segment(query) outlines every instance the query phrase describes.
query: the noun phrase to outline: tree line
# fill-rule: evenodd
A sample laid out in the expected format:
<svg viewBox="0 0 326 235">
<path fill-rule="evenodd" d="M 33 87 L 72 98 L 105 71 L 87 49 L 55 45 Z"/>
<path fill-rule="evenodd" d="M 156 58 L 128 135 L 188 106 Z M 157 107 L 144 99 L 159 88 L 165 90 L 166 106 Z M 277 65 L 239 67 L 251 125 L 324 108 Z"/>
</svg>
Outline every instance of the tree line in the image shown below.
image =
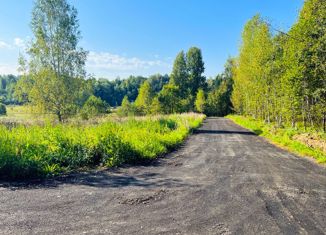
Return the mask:
<svg viewBox="0 0 326 235">
<path fill-rule="evenodd" d="M 234 83 L 232 97 L 232 103 L 236 112 L 266 121 L 267 123 L 274 122 L 279 126 L 288 125 L 295 127 L 303 127 L 322 128 L 325 132 L 326 112 L 326 4 L 321 0 L 306 0 L 297 21 L 287 33 L 275 29 L 258 15 L 249 20 L 245 26 L 242 35 L 242 43 L 239 55 L 236 59 L 236 65 L 234 69 Z"/>
<path fill-rule="evenodd" d="M 173 113 L 190 111 L 194 109 L 194 98 L 199 89 L 203 89 L 205 85 L 205 77 L 202 75 L 204 71 L 204 63 L 202 57 L 201 50 L 195 47 L 191 47 L 186 54 L 182 51 L 178 54 L 174 62 L 173 69 L 169 79 L 169 82 L 163 86 L 160 90 L 155 91 L 149 82 L 150 81 L 145 81 L 141 86 L 137 97 L 134 103 L 131 103 L 127 96 L 124 97 L 121 108 L 119 109 L 119 113 L 123 115 L 128 115 L 133 114 L 142 115 L 162 113 Z"/>
<path fill-rule="evenodd" d="M 81 36 L 77 14 L 77 10 L 65 0 L 36 0 L 32 11 L 31 28 L 34 36 L 29 47 L 26 51 L 27 55 L 19 55 L 19 65 L 20 78 L 15 80 L 15 86 L 8 94 L 14 92 L 14 96 L 17 102 L 29 104 L 36 107 L 38 112 L 51 113 L 55 114 L 60 122 L 71 116 L 79 114 L 87 118 L 93 113 L 107 112 L 110 106 L 122 106 L 118 113 L 122 115 L 142 115 L 162 113 L 174 113 L 194 111 L 205 112 L 213 114 L 216 107 L 219 107 L 221 113 L 225 111 L 221 104 L 215 100 L 224 97 L 223 93 L 229 92 L 231 86 L 224 84 L 223 76 L 208 82 L 203 74 L 205 69 L 201 51 L 198 47 L 191 47 L 185 54 L 182 50 L 176 57 L 171 75 L 153 75 L 148 78 L 131 76 L 127 79 L 110 81 L 102 79 L 87 78 L 85 67 L 88 52 L 78 46 Z M 220 84 L 223 91 L 217 92 Z"/>
<path fill-rule="evenodd" d="M 263 120 L 268 123 L 273 122 L 280 126 L 286 125 L 309 127 L 325 129 L 326 117 L 326 6 L 322 0 L 306 0 L 297 21 L 287 33 L 276 30 L 258 15 L 248 21 L 243 30 L 239 56 L 227 60 L 224 71 L 211 80 L 204 76 L 205 67 L 201 50 L 197 47 L 190 47 L 187 52 L 182 51 L 178 53 L 174 61 L 171 75 L 153 75 L 148 78 L 131 76 L 127 79 L 110 81 L 102 79 L 87 78 L 85 68 L 87 52 L 78 46 L 81 35 L 79 28 L 76 9 L 63 0 L 37 0 L 33 9 L 31 25 L 34 36 L 32 44 L 27 51 L 28 58 L 19 57 L 21 79 L 1 78 L 0 95 L 9 101 L 16 97 L 17 102 L 28 103 L 44 111 L 56 114 L 60 122 L 71 115 L 107 112 L 109 106 L 114 107 L 119 106 L 118 115 L 144 115 L 162 113 L 167 114 L 194 111 L 216 116 L 223 116 L 233 112 Z M 94 107 L 98 107 L 98 111 L 94 112 Z M 11 96 L 13 89 L 16 96 Z"/>
<path fill-rule="evenodd" d="M 112 107 L 116 107 L 121 105 L 123 97 L 127 96 L 130 101 L 134 102 L 137 97 L 139 88 L 144 81 L 147 80 L 149 81 L 154 92 L 159 92 L 165 84 L 169 83 L 169 76 L 167 75 L 156 74 L 148 77 L 138 76 L 130 76 L 124 79 L 118 78 L 114 80 L 109 80 L 105 78 L 101 78 L 97 79 L 93 78 L 86 78 L 90 84 L 91 88 L 91 93 L 100 98 Z M 18 98 L 15 94 L 15 87 L 18 81 L 22 77 L 10 74 L 8 75 L 0 75 L 0 102 L 7 105 L 24 104 L 24 100 L 19 102 Z"/>
<path fill-rule="evenodd" d="M 167 75 L 156 74 L 148 77 L 138 76 L 130 76 L 126 79 L 122 79 L 118 78 L 112 81 L 104 78 L 96 79 L 92 79 L 94 95 L 100 98 L 104 101 L 108 103 L 111 107 L 115 107 L 120 106 L 124 97 L 127 96 L 129 101 L 134 102 L 138 95 L 138 91 L 142 83 L 147 80 L 150 83 L 152 91 L 156 93 L 160 91 L 164 85 L 169 82 L 169 76 Z"/>
<path fill-rule="evenodd" d="M 225 65 L 225 71 L 221 74 L 217 75 L 215 79 L 207 79 L 203 75 L 205 68 L 201 50 L 196 47 L 192 47 L 185 53 L 182 51 L 178 53 L 174 61 L 173 68 L 168 83 L 164 85 L 161 90 L 154 90 L 152 85 L 149 81 L 145 81 L 140 87 L 136 100 L 133 102 L 125 95 L 118 113 L 122 115 L 146 115 L 162 113 L 167 114 L 172 113 L 191 112 L 195 111 L 209 115 L 222 116 L 226 115 L 232 111 L 231 97 L 233 81 L 232 79 L 233 75 L 234 60 L 230 58 Z"/>
</svg>

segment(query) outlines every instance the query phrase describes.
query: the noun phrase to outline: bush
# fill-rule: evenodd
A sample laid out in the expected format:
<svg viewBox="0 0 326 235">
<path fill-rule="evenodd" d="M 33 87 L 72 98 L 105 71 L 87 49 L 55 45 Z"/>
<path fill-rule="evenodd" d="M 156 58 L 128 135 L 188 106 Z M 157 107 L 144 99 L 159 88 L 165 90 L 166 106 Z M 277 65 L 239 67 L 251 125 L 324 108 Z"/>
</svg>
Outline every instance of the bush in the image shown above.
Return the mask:
<svg viewBox="0 0 326 235">
<path fill-rule="evenodd" d="M 107 103 L 99 98 L 93 95 L 89 97 L 83 106 L 80 112 L 82 118 L 86 120 L 87 120 L 92 117 L 98 116 L 98 115 L 107 113 L 109 111 L 109 107 Z"/>
<path fill-rule="evenodd" d="M 0 115 L 6 115 L 7 113 L 6 106 L 4 104 L 0 103 Z"/>
</svg>

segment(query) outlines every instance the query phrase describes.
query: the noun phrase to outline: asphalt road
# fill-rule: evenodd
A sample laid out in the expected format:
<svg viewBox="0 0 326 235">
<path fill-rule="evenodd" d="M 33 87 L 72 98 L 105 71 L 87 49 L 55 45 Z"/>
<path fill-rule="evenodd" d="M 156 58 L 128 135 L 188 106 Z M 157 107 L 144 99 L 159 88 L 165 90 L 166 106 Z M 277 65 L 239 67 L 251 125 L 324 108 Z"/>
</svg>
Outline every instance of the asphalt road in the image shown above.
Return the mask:
<svg viewBox="0 0 326 235">
<path fill-rule="evenodd" d="M 326 168 L 318 165 L 307 159 L 298 157 L 272 145 L 260 137 L 224 118 L 208 118 L 202 127 L 188 139 L 180 149 L 148 165 L 124 167 L 105 171 L 83 173 L 39 183 L 10 184 L 5 182 L 0 183 L 0 234 L 172 234 L 326 234 Z"/>
</svg>

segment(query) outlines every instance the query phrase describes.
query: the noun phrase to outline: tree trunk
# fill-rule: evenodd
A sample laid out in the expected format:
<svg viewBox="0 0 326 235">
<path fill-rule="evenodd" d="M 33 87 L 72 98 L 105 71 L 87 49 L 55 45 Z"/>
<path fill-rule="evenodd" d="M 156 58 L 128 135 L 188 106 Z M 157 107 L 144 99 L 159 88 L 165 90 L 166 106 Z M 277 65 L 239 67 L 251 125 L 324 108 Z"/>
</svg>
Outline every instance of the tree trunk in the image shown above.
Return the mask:
<svg viewBox="0 0 326 235">
<path fill-rule="evenodd" d="M 326 112 L 324 112 L 323 115 L 323 130 L 326 134 Z"/>
<path fill-rule="evenodd" d="M 306 122 L 307 122 L 306 118 L 307 112 L 306 108 L 307 108 L 305 105 L 306 97 L 304 97 L 304 99 L 302 103 L 302 114 L 304 129 L 305 132 L 306 130 Z"/>
<path fill-rule="evenodd" d="M 279 122 L 278 126 L 281 127 L 282 125 L 282 115 L 280 114 L 279 118 Z"/>
<path fill-rule="evenodd" d="M 63 122 L 62 115 L 60 111 L 59 112 L 58 110 L 57 115 L 59 122 Z"/>
</svg>

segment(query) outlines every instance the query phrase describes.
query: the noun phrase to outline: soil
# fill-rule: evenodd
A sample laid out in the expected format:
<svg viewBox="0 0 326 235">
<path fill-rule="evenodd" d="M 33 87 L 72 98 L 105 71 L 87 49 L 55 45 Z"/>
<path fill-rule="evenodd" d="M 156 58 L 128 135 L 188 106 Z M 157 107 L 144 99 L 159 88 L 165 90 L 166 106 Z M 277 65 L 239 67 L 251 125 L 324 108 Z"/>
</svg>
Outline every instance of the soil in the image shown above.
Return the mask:
<svg viewBox="0 0 326 235">
<path fill-rule="evenodd" d="M 302 134 L 293 136 L 293 139 L 299 141 L 304 144 L 312 148 L 314 148 L 318 149 L 324 153 L 326 154 L 326 140 L 321 138 L 317 135 L 316 134 L 312 134 L 308 133 L 309 134 Z"/>
</svg>

